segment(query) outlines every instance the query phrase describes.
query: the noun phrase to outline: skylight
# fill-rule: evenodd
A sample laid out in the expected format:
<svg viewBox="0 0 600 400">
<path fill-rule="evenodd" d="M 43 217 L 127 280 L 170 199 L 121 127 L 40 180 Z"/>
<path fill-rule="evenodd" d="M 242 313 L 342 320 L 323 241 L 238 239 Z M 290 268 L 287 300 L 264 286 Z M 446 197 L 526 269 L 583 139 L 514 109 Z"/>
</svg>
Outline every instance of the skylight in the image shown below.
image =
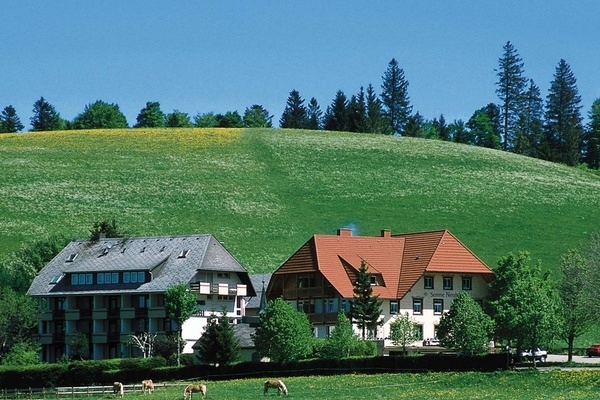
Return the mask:
<svg viewBox="0 0 600 400">
<path fill-rule="evenodd" d="M 67 257 L 66 262 L 72 262 L 76 259 L 77 255 L 77 253 L 72 253 Z"/>
<path fill-rule="evenodd" d="M 183 250 L 179 253 L 178 258 L 186 258 L 188 255 L 190 251 L 189 249 L 184 249 L 186 250 Z"/>
<path fill-rule="evenodd" d="M 54 275 L 51 280 L 50 283 L 51 284 L 55 284 L 59 282 L 63 276 L 62 274 L 60 275 Z"/>
</svg>

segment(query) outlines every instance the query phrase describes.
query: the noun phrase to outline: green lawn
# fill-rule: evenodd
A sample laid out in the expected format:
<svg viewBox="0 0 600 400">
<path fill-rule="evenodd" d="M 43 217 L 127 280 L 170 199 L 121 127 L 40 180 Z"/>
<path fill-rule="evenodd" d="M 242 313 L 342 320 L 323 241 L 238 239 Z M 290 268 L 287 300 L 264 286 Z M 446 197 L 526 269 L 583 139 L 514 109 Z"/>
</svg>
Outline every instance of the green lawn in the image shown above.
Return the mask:
<svg viewBox="0 0 600 400">
<path fill-rule="evenodd" d="M 366 375 L 354 374 L 330 376 L 294 377 L 283 379 L 289 390 L 289 399 L 402 399 L 419 400 L 486 399 L 494 400 L 511 399 L 560 399 L 571 400 L 600 398 L 600 371 L 580 370 L 542 372 L 532 371 L 481 373 L 419 373 Z M 204 381 L 207 385 L 207 398 L 226 400 L 257 398 L 264 398 L 262 385 L 265 379 L 253 379 L 222 381 Z M 152 396 L 153 400 L 163 400 L 181 398 L 185 384 L 178 386 L 158 387 Z M 141 393 L 129 393 L 125 391 L 125 398 L 137 397 L 144 398 Z M 277 392 L 271 389 L 267 398 L 277 397 Z M 193 399 L 200 400 L 201 396 L 196 394 Z"/>
</svg>

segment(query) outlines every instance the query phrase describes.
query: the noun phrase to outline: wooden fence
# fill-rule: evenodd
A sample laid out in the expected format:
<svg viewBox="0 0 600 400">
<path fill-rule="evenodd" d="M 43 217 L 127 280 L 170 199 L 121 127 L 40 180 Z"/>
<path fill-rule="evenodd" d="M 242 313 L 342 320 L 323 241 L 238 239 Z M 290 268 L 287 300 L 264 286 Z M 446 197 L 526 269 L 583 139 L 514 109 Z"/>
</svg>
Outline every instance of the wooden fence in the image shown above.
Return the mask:
<svg viewBox="0 0 600 400">
<path fill-rule="evenodd" d="M 0 389 L 0 399 L 8 399 L 6 400 L 21 399 L 25 400 L 69 398 L 82 397 L 88 397 L 98 395 L 109 396 L 113 396 L 113 385 L 108 386 L 93 386 L 71 387 L 41 388 L 15 389 Z M 142 388 L 141 384 L 135 384 L 123 385 L 125 394 L 137 391 L 141 393 Z M 184 383 L 162 383 L 153 385 L 156 389 L 173 386 L 185 387 L 189 382 Z"/>
</svg>

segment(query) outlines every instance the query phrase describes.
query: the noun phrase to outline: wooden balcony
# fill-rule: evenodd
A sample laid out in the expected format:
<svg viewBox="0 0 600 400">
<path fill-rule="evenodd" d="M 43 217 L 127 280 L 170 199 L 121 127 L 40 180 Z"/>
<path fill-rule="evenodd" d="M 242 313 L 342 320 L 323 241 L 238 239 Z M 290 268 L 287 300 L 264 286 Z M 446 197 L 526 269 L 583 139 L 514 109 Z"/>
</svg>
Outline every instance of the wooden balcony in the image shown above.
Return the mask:
<svg viewBox="0 0 600 400">
<path fill-rule="evenodd" d="M 334 313 L 311 313 L 307 314 L 308 317 L 310 322 L 314 324 L 335 324 L 337 320 L 337 317 L 338 313 L 336 312 Z"/>
<path fill-rule="evenodd" d="M 284 299 L 297 299 L 320 298 L 329 298 L 337 296 L 335 290 L 331 287 L 310 287 L 308 288 L 294 288 L 284 289 L 283 294 Z"/>
<path fill-rule="evenodd" d="M 247 296 L 247 285 L 241 284 L 230 285 L 226 283 L 218 283 L 200 282 L 190 283 L 190 290 L 197 293 L 207 295 L 213 294 L 224 295 L 224 296 L 228 295 Z"/>
</svg>

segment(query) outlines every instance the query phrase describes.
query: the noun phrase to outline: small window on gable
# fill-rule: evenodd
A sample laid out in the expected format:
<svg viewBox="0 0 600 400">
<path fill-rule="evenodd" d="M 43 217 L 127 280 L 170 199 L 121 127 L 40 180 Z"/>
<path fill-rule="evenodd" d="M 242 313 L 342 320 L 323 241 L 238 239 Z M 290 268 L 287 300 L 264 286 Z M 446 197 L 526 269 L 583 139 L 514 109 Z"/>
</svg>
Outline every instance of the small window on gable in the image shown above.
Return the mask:
<svg viewBox="0 0 600 400">
<path fill-rule="evenodd" d="M 72 262 L 76 259 L 77 255 L 77 253 L 72 253 L 67 257 L 66 262 Z"/>
<path fill-rule="evenodd" d="M 186 250 L 183 250 L 179 253 L 178 258 L 186 258 L 188 255 L 190 251 L 189 249 L 184 249 Z"/>
</svg>

